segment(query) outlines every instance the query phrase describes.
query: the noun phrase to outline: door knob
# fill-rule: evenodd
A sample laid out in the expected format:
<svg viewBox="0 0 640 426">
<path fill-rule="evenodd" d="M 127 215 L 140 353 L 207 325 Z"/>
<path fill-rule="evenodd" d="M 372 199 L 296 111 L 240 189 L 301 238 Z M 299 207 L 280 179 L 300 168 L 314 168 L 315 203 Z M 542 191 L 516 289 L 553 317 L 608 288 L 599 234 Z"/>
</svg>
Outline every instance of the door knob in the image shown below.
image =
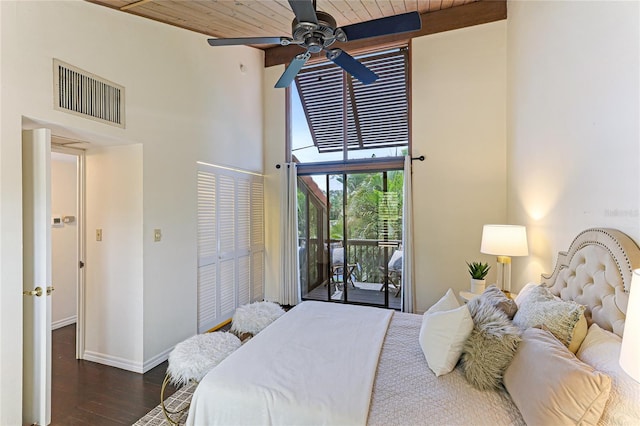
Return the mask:
<svg viewBox="0 0 640 426">
<path fill-rule="evenodd" d="M 28 291 L 23 291 L 23 295 L 30 296 L 35 296 L 39 297 L 42 296 L 43 292 L 42 288 L 38 286 L 34 290 Z"/>
</svg>

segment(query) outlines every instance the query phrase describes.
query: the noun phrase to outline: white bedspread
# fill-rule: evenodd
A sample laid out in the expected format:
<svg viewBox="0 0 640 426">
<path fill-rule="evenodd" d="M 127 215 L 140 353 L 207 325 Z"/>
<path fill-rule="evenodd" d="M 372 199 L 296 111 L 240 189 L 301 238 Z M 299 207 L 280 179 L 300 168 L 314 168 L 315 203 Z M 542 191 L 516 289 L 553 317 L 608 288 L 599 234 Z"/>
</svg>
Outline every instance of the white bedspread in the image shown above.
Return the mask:
<svg viewBox="0 0 640 426">
<path fill-rule="evenodd" d="M 187 425 L 302 425 L 309 424 L 364 425 L 367 421 L 371 394 L 381 348 L 393 311 L 375 308 L 308 301 L 299 305 L 277 320 L 208 373 L 198 386 L 191 402 Z"/>
</svg>

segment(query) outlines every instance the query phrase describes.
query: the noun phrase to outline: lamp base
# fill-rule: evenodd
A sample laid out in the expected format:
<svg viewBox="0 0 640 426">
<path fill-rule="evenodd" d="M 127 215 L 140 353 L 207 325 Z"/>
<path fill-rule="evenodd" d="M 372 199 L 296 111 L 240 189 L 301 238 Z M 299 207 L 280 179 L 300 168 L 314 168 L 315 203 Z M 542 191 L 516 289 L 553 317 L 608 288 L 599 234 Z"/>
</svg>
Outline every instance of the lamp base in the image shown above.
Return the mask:
<svg viewBox="0 0 640 426">
<path fill-rule="evenodd" d="M 511 257 L 507 256 L 497 256 L 497 286 L 506 293 L 506 292 L 510 292 L 511 284 Z"/>
</svg>

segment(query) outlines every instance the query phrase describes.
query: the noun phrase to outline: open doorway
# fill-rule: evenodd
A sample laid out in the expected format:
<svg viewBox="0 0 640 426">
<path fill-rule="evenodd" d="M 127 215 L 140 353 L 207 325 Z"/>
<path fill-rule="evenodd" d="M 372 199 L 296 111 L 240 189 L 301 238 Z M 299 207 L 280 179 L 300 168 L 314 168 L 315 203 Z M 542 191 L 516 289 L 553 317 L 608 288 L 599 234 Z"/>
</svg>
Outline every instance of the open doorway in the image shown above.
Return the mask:
<svg viewBox="0 0 640 426">
<path fill-rule="evenodd" d="M 75 330 L 75 351 L 77 359 L 81 359 L 84 351 L 84 317 L 83 313 L 84 261 L 84 150 L 64 146 L 55 143 L 57 138 L 53 137 L 51 157 L 51 207 L 52 281 L 55 291 L 52 295 L 52 330 L 72 326 Z"/>
</svg>

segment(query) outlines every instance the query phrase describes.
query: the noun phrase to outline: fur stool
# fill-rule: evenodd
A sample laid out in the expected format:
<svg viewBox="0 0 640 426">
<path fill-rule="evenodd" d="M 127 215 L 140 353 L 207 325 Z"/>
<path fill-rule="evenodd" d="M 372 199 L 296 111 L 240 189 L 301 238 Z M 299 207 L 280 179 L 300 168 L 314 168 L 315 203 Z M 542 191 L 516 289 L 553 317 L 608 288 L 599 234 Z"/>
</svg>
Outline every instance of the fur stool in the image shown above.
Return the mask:
<svg viewBox="0 0 640 426">
<path fill-rule="evenodd" d="M 240 335 L 247 333 L 253 336 L 257 334 L 274 321 L 285 313 L 284 309 L 275 302 L 262 301 L 244 305 L 237 308 L 232 319 L 232 326 L 230 331 Z"/>
<path fill-rule="evenodd" d="M 161 389 L 161 405 L 165 416 L 170 423 L 177 424 L 180 417 L 189 407 L 189 405 L 177 411 L 171 411 L 164 406 L 164 393 L 166 385 L 170 383 L 178 387 L 184 386 L 191 381 L 199 382 L 209 371 L 242 345 L 239 338 L 229 332 L 214 332 L 195 335 L 176 345 L 169 356 L 167 372 Z M 169 416 L 179 415 L 176 421 Z"/>
</svg>

